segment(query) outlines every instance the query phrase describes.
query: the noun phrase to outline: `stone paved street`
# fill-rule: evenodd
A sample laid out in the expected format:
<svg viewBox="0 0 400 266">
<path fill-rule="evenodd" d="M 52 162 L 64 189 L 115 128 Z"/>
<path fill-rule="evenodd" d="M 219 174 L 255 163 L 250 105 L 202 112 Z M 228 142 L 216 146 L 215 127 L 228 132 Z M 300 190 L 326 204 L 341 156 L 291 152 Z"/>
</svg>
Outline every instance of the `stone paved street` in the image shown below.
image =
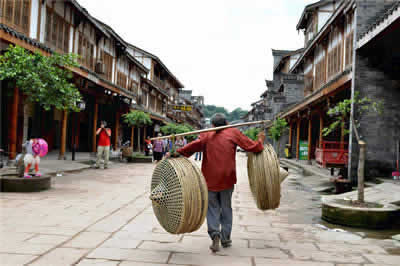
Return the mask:
<svg viewBox="0 0 400 266">
<path fill-rule="evenodd" d="M 307 191 L 296 186 L 297 173 L 292 173 L 283 186 L 281 207 L 277 210 L 264 212 L 257 210 L 249 191 L 246 173 L 246 157 L 239 153 L 238 160 L 239 181 L 234 194 L 234 213 L 233 246 L 216 254 L 211 254 L 208 248 L 209 244 L 205 225 L 197 232 L 186 235 L 172 235 L 165 232 L 155 219 L 148 196 L 151 173 L 154 165 L 148 164 L 114 164 L 110 170 L 86 170 L 80 173 L 69 174 L 56 178 L 53 189 L 47 192 L 28 194 L 18 194 L 4 193 L 0 194 L 0 265 L 121 265 L 125 266 L 144 265 L 283 265 L 304 266 L 399 265 L 400 256 L 393 255 L 399 250 L 394 241 L 370 239 L 348 233 L 327 231 L 314 225 L 312 214 L 318 206 L 304 206 L 303 198 L 312 200 L 314 196 Z"/>
</svg>

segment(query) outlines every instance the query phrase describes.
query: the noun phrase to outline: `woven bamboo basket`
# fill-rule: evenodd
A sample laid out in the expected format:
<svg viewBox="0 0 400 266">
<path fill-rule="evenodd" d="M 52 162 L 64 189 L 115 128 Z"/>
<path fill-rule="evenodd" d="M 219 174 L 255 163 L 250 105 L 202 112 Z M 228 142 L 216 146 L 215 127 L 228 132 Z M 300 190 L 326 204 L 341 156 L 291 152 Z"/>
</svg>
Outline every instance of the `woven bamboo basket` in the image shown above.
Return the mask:
<svg viewBox="0 0 400 266">
<path fill-rule="evenodd" d="M 151 194 L 150 198 L 152 201 L 153 210 L 161 226 L 168 232 L 172 234 L 178 234 L 189 233 L 198 230 L 204 222 L 208 206 L 208 192 L 206 183 L 201 171 L 196 165 L 186 158 L 172 158 L 163 160 L 157 165 L 153 173 L 151 185 Z"/>
<path fill-rule="evenodd" d="M 248 153 L 248 163 L 247 161 L 249 184 L 255 201 L 258 208 L 262 210 L 276 209 L 280 206 L 281 188 L 281 184 L 289 174 L 286 171 L 280 167 L 279 160 L 273 148 L 270 144 L 266 144 L 263 152 L 259 153 Z"/>
</svg>

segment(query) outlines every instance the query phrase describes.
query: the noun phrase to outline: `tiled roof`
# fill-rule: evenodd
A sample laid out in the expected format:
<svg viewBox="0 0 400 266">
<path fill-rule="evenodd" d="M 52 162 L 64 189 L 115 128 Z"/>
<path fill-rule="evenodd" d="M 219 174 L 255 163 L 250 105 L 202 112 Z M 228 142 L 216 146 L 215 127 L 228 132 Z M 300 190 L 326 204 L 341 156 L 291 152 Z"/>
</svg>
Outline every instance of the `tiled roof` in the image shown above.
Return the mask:
<svg viewBox="0 0 400 266">
<path fill-rule="evenodd" d="M 377 15 L 373 17 L 365 24 L 370 25 L 370 26 L 366 31 L 359 34 L 359 36 L 358 40 L 362 39 L 362 38 L 370 32 L 371 32 L 383 22 L 399 8 L 400 8 L 400 1 L 394 1 L 388 8 L 381 11 L 376 14 Z"/>
<path fill-rule="evenodd" d="M 41 49 L 49 53 L 53 53 L 54 51 L 50 48 L 43 44 L 35 40 L 28 37 L 21 33 L 20 33 L 9 27 L 4 24 L 0 24 L 0 29 L 3 30 L 14 37 L 24 41 L 31 45 Z"/>
<path fill-rule="evenodd" d="M 54 53 L 54 50 L 46 46 L 46 45 L 26 36 L 3 24 L 0 24 L 0 30 L 3 30 L 14 37 L 24 41 L 29 44 L 33 46 L 41 49 L 49 53 Z M 105 83 L 111 86 L 115 87 L 119 89 L 126 94 L 132 96 L 136 96 L 134 93 L 127 90 L 105 79 L 100 76 L 95 72 L 86 68 L 87 67 L 81 66 L 79 68 L 89 73 L 93 76 Z"/>
</svg>

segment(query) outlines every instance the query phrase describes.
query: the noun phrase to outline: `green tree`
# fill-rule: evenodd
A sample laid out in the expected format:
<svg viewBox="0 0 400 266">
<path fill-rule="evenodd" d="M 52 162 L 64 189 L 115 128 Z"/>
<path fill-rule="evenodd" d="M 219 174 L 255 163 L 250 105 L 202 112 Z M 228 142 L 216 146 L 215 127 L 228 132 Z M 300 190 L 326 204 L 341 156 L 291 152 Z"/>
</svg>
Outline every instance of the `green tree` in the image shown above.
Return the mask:
<svg viewBox="0 0 400 266">
<path fill-rule="evenodd" d="M 45 110 L 49 110 L 53 107 L 59 110 L 65 110 L 80 111 L 75 104 L 82 99 L 79 91 L 71 81 L 73 74 L 66 68 L 79 66 L 76 60 L 78 56 L 71 54 L 66 54 L 62 55 L 55 53 L 49 56 L 42 56 L 39 52 L 33 53 L 21 47 L 11 45 L 3 55 L 0 55 L 0 80 L 6 80 L 15 81 L 15 85 L 25 94 L 30 101 L 39 103 Z"/>
<path fill-rule="evenodd" d="M 287 121 L 284 119 L 277 117 L 274 121 L 268 132 L 270 136 L 275 142 L 277 147 L 276 148 L 277 154 L 279 158 L 280 155 L 280 151 L 279 146 L 280 148 L 280 141 L 281 137 L 285 134 L 289 127 Z"/>
<path fill-rule="evenodd" d="M 248 129 L 243 132 L 244 134 L 245 135 L 254 141 L 256 141 L 258 138 L 258 134 L 263 130 L 260 128 L 253 127 Z"/>
<path fill-rule="evenodd" d="M 174 135 L 183 133 L 190 132 L 194 130 L 193 127 L 187 124 L 182 124 L 168 123 L 168 124 L 162 127 L 161 126 L 161 131 L 162 131 L 164 135 Z M 197 137 L 194 135 L 189 135 L 185 137 L 189 142 L 194 140 Z"/>
<path fill-rule="evenodd" d="M 333 132 L 340 126 L 342 130 L 342 136 L 349 134 L 350 130 L 346 128 L 346 124 L 350 118 L 352 121 L 353 129 L 354 129 L 356 137 L 360 147 L 359 157 L 358 172 L 358 203 L 364 203 L 364 180 L 365 166 L 366 144 L 364 141 L 362 141 L 358 133 L 358 130 L 360 126 L 360 119 L 366 114 L 375 113 L 381 115 L 383 112 L 384 101 L 374 101 L 370 98 L 366 97 L 361 98 L 359 93 L 360 92 L 356 91 L 353 99 L 346 99 L 338 103 L 332 108 L 329 109 L 327 113 L 330 117 L 333 117 L 333 122 L 327 127 L 323 129 L 323 135 L 326 136 Z M 353 117 L 350 116 L 351 112 L 351 107 L 354 103 L 354 113 Z M 355 116 L 358 120 L 354 119 Z"/>
<path fill-rule="evenodd" d="M 144 126 L 151 125 L 152 123 L 150 116 L 146 113 L 142 111 L 131 111 L 128 113 L 123 115 L 123 121 L 129 125 L 130 126 L 134 126 L 139 128 L 139 129 Z M 140 139 L 140 130 L 138 130 L 138 145 L 139 151 L 141 150 Z"/>
</svg>

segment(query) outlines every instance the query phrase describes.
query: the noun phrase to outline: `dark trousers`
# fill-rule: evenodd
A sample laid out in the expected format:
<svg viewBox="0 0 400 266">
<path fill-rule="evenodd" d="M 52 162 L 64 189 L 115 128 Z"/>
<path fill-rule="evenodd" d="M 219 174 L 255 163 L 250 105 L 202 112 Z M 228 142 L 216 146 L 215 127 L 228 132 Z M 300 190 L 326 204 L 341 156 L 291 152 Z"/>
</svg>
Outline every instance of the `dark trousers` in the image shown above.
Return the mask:
<svg viewBox="0 0 400 266">
<path fill-rule="evenodd" d="M 207 217 L 208 233 L 212 240 L 217 236 L 219 236 L 223 244 L 231 243 L 231 235 L 233 218 L 232 209 L 231 202 L 232 204 L 232 196 L 234 188 L 233 187 L 229 189 L 218 192 L 208 191 L 208 206 Z"/>
</svg>

